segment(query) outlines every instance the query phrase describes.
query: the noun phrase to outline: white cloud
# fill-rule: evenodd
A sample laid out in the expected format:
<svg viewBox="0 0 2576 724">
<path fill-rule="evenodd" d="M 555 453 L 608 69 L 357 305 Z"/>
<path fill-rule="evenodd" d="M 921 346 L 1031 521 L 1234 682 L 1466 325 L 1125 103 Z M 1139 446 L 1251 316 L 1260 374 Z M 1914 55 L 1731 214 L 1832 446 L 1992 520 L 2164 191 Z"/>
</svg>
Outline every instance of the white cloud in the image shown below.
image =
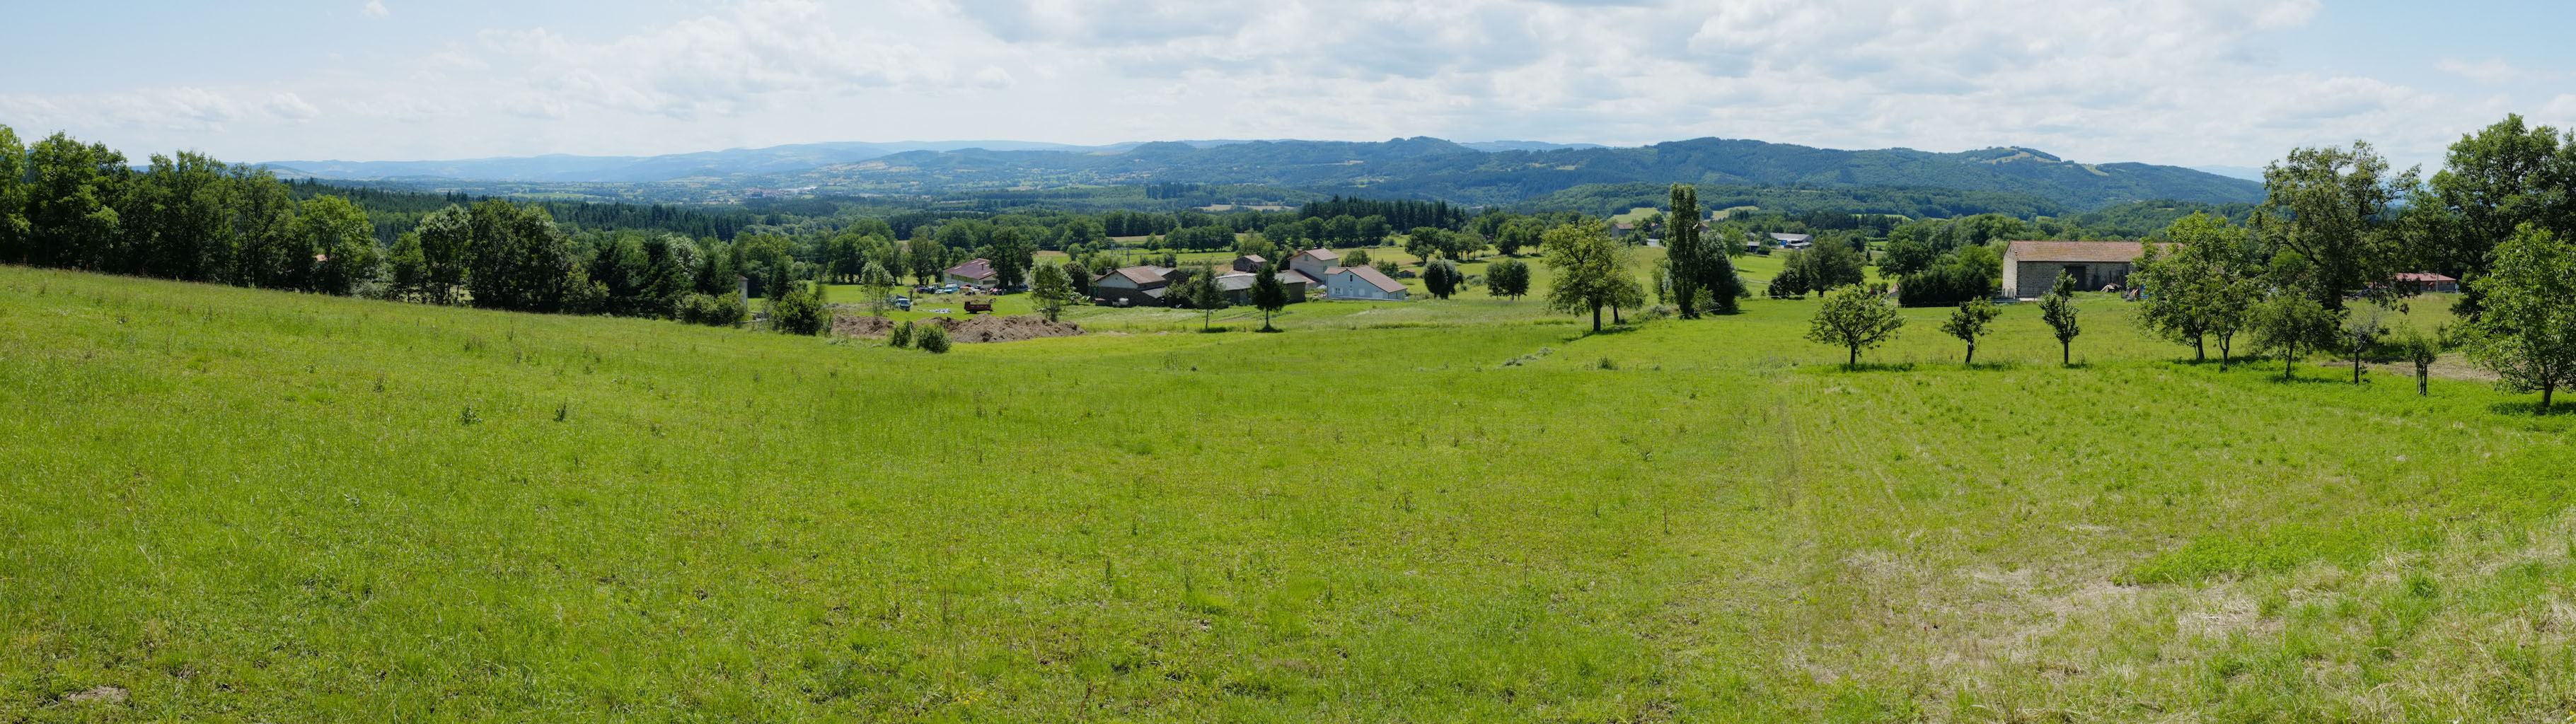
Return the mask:
<svg viewBox="0 0 2576 724">
<path fill-rule="evenodd" d="M 2423 156 L 2516 106 L 2513 95 L 2467 98 L 2453 88 L 2416 88 L 2342 68 L 2289 64 L 2275 48 L 2326 9 L 2316 0 L 1635 0 L 1631 2 L 1287 0 L 1251 5 L 1164 0 L 882 0 L 859 12 L 802 0 L 741 0 L 698 15 L 621 32 L 508 26 L 430 41 L 413 56 L 372 64 L 364 83 L 337 76 L 267 79 L 237 88 L 195 87 L 70 96 L 0 96 L 0 116 L 85 128 L 123 128 L 163 146 L 192 145 L 218 125 L 229 139 L 263 139 L 249 157 L 459 157 L 550 152 L 636 154 L 811 141 L 981 137 L 1080 142 L 1233 137 L 1375 139 L 1412 135 L 1640 143 L 1713 135 L 1846 148 L 1896 146 L 1951 150 L 2006 144 L 2040 147 L 2078 160 L 2257 165 L 2291 147 L 2366 138 Z M 2467 77 L 2524 78 L 2503 61 L 2443 61 L 2441 69 Z M 2551 112 L 2576 117 L 2576 100 L 2561 99 Z M 400 135 L 377 132 L 387 120 L 408 124 Z"/>
<path fill-rule="evenodd" d="M 384 18 L 390 15 L 389 9 L 379 0 L 369 0 L 361 11 L 365 16 L 373 18 Z"/>
<path fill-rule="evenodd" d="M 2523 72 L 2500 58 L 2492 58 L 2482 61 L 2472 62 L 2449 58 L 2436 62 L 2436 69 L 2488 84 L 2507 82 L 2522 74 Z"/>
</svg>

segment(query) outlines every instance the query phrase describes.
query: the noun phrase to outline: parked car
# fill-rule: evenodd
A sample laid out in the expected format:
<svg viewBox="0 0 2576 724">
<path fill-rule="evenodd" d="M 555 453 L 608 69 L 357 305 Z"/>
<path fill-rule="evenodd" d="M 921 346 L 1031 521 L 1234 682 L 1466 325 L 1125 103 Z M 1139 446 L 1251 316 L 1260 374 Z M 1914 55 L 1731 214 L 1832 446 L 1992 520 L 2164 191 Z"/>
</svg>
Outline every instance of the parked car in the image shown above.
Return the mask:
<svg viewBox="0 0 2576 724">
<path fill-rule="evenodd" d="M 911 298 L 907 296 L 895 295 L 889 300 L 892 305 L 901 310 L 906 311 L 910 311 L 913 306 L 913 302 Z"/>
</svg>

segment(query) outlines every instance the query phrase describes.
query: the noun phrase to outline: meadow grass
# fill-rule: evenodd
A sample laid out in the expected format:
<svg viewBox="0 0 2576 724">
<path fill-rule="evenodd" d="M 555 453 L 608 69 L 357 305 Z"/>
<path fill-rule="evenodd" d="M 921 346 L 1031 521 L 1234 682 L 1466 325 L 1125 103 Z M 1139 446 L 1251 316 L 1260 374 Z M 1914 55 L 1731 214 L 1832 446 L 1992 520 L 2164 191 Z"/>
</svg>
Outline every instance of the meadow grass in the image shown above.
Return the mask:
<svg viewBox="0 0 2576 724">
<path fill-rule="evenodd" d="M 499 313 L 0 267 L 0 410 L 0 568 L 0 721 L 922 720 L 927 721 L 2558 721 L 2576 701 L 2576 520 L 2568 511 L 2570 417 L 2512 414 L 2521 397 L 2466 380 L 2340 384 L 2334 370 L 2188 364 L 2185 350 L 2131 332 L 2119 301 L 2088 294 L 2075 368 L 2062 367 L 2032 305 L 2009 305 L 1971 368 L 1925 309 L 1861 370 L 1800 337 L 1814 301 L 1751 300 L 1743 314 L 1593 334 L 1528 302 L 1305 303 L 1285 334 L 1112 334 L 960 346 L 950 355 L 651 321 Z M 76 700 L 102 686 L 129 692 L 124 701 Z"/>
</svg>

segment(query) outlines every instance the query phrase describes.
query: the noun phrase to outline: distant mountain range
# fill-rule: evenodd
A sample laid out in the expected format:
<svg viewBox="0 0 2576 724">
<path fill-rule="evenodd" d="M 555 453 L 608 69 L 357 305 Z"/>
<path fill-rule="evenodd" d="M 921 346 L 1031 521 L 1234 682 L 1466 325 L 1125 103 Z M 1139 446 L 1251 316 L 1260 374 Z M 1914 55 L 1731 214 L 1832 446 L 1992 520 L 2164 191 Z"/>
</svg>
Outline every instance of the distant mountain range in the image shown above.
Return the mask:
<svg viewBox="0 0 2576 724">
<path fill-rule="evenodd" d="M 859 162 L 901 152 L 978 149 L 994 151 L 1056 151 L 1072 153 L 1114 153 L 1145 144 L 1137 142 L 1093 146 L 1002 140 L 972 141 L 833 142 L 650 156 L 582 156 L 557 154 L 529 157 L 504 157 L 440 161 L 368 161 L 300 160 L 266 162 L 267 166 L 286 176 L 349 180 L 422 179 L 575 183 L 643 183 L 691 178 L 767 174 Z M 1557 144 L 1529 141 L 1493 141 L 1461 144 L 1482 151 L 1601 148 L 1593 144 Z M 1220 139 L 1179 142 L 1199 149 L 1257 141 Z"/>
<path fill-rule="evenodd" d="M 929 194 L 1084 185 L 1175 183 L 1264 185 L 1347 195 L 1434 198 L 1474 204 L 1514 203 L 1589 184 L 1680 183 L 1773 187 L 1902 187 L 2027 194 L 2080 210 L 2153 199 L 2216 202 L 2258 201 L 2261 184 L 2201 170 L 2139 163 L 2076 163 L 2033 148 L 2003 147 L 1943 154 L 1902 148 L 1852 151 L 1743 140 L 1707 138 L 1632 147 L 1514 141 L 1462 143 L 1417 136 L 1378 142 L 1204 140 L 1087 146 L 1007 141 L 824 143 L 645 157 L 550 156 L 414 162 L 279 161 L 267 164 L 284 175 L 347 180 L 468 180 L 568 183 L 674 183 L 741 188 L 813 188 L 819 193 Z"/>
</svg>

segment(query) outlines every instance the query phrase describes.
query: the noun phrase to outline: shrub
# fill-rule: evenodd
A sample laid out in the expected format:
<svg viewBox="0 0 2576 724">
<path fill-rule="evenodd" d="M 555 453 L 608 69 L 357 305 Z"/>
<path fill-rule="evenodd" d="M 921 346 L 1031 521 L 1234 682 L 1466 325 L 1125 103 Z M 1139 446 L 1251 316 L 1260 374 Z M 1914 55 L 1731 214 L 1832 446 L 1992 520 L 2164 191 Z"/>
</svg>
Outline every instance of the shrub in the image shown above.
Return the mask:
<svg viewBox="0 0 2576 724">
<path fill-rule="evenodd" d="M 944 327 L 936 324 L 922 326 L 917 332 L 914 342 L 918 348 L 931 353 L 944 353 L 950 350 L 951 341 Z"/>
<path fill-rule="evenodd" d="M 713 326 L 728 326 L 738 323 L 744 315 L 744 307 L 736 297 L 728 295 L 689 294 L 680 303 L 677 315 L 684 322 Z"/>
<path fill-rule="evenodd" d="M 915 321 L 907 321 L 897 327 L 889 334 L 888 343 L 895 348 L 906 348 L 912 345 L 915 335 Z"/>
<path fill-rule="evenodd" d="M 818 334 L 830 323 L 830 313 L 820 299 L 802 282 L 794 282 L 787 291 L 770 301 L 770 312 L 773 328 L 780 333 L 808 336 Z"/>
</svg>

